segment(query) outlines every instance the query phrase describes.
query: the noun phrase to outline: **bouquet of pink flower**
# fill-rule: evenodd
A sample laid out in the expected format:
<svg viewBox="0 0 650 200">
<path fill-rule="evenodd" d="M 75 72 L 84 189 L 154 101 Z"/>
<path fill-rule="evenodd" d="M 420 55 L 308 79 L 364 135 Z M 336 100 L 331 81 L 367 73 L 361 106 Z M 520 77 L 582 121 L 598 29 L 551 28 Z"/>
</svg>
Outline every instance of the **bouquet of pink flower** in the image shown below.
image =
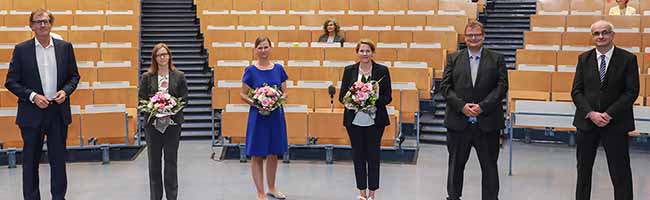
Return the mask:
<svg viewBox="0 0 650 200">
<path fill-rule="evenodd" d="M 345 107 L 356 112 L 362 111 L 369 112 L 374 112 L 375 108 L 375 104 L 378 98 L 378 85 L 379 81 L 369 80 L 371 81 L 362 81 L 355 81 L 345 95 L 343 101 Z"/>
<path fill-rule="evenodd" d="M 256 106 L 263 109 L 259 111 L 260 114 L 265 115 L 270 115 L 270 112 L 280 107 L 284 104 L 285 100 L 282 96 L 283 92 L 276 87 L 278 86 L 270 86 L 265 84 L 261 87 L 257 88 L 253 90 L 250 90 L 248 95 Z"/>
<path fill-rule="evenodd" d="M 175 123 L 170 118 L 170 116 L 174 115 L 180 111 L 186 104 L 185 100 L 181 98 L 174 97 L 167 93 L 163 92 L 158 92 L 148 100 L 141 100 L 137 109 L 142 112 L 150 113 L 147 122 L 156 117 L 157 120 L 154 123 L 157 129 L 161 130 L 161 132 L 164 132 L 168 125 L 174 125 Z"/>
</svg>

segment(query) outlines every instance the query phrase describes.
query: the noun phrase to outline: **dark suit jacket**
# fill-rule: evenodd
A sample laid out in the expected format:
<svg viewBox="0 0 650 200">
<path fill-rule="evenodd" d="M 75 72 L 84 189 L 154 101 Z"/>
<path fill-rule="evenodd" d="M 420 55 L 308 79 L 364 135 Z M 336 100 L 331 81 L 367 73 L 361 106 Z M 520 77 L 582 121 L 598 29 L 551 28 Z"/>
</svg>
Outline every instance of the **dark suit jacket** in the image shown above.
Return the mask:
<svg viewBox="0 0 650 200">
<path fill-rule="evenodd" d="M 635 129 L 633 111 L 633 104 L 639 94 L 639 77 L 637 60 L 635 55 L 622 49 L 615 47 L 609 63 L 603 84 L 600 81 L 600 77 L 598 69 L 597 54 L 595 49 L 583 53 L 579 56 L 571 94 L 576 108 L 576 112 L 573 123 L 577 128 L 583 131 L 589 131 L 597 126 L 589 119 L 585 117 L 590 111 L 602 112 L 606 112 L 613 118 L 606 127 L 619 131 L 628 132 Z"/>
<path fill-rule="evenodd" d="M 463 131 L 469 123 L 468 118 L 463 112 L 463 108 L 466 103 L 476 103 L 480 105 L 482 112 L 478 117 L 478 125 L 481 130 L 487 132 L 495 131 L 505 128 L 505 123 L 502 102 L 502 100 L 506 95 L 508 88 L 508 82 L 507 71 L 503 55 L 490 50 L 486 48 L 483 48 L 480 58 L 479 66 L 475 86 L 472 86 L 471 74 L 469 60 L 468 50 L 464 49 L 448 55 L 441 86 L 441 91 L 446 100 L 446 112 L 444 124 L 448 129 L 456 131 Z"/>
<path fill-rule="evenodd" d="M 30 127 L 34 128 L 39 127 L 43 119 L 45 111 L 29 100 L 29 96 L 33 92 L 43 95 L 43 89 L 37 63 L 36 56 L 35 39 L 33 38 L 15 46 L 12 57 L 5 84 L 6 88 L 18 97 L 18 102 L 16 122 L 20 127 Z M 69 43 L 62 40 L 52 39 L 54 43 L 56 61 L 57 65 L 57 91 L 62 90 L 66 92 L 67 96 L 70 97 L 76 88 L 80 78 L 75 57 L 73 46 Z M 62 108 L 61 112 L 62 118 L 65 124 L 70 124 L 71 120 L 70 102 L 68 97 L 62 104 Z"/>
<path fill-rule="evenodd" d="M 345 42 L 345 38 L 341 35 L 336 35 L 334 38 L 333 42 L 336 43 L 340 43 L 342 47 L 344 42 Z M 324 34 L 319 37 L 319 42 L 327 42 L 329 36 L 328 34 Z"/>
<path fill-rule="evenodd" d="M 183 72 L 176 70 L 169 72 L 169 81 L 168 92 L 171 96 L 183 98 L 187 103 L 188 91 L 187 82 Z M 139 100 L 149 100 L 154 94 L 158 92 L 158 75 L 147 72 L 142 75 L 138 92 Z M 173 120 L 180 125 L 184 122 L 184 116 L 182 111 L 171 117 Z M 144 113 L 145 119 L 148 119 L 149 115 L 146 113 Z M 145 123 L 151 124 L 154 120 Z"/>
<path fill-rule="evenodd" d="M 382 79 L 379 83 L 379 96 L 376 102 L 377 109 L 375 119 L 375 126 L 387 126 L 390 124 L 387 112 L 386 107 L 392 100 L 391 91 L 392 93 L 390 74 L 388 69 L 385 65 L 378 64 L 373 61 L 373 65 L 370 80 L 377 80 Z M 357 81 L 359 70 L 359 62 L 345 67 L 340 92 L 339 101 L 343 104 L 343 98 L 353 83 Z M 355 112 L 352 110 L 345 109 L 344 114 L 344 126 L 351 126 L 355 116 Z"/>
</svg>

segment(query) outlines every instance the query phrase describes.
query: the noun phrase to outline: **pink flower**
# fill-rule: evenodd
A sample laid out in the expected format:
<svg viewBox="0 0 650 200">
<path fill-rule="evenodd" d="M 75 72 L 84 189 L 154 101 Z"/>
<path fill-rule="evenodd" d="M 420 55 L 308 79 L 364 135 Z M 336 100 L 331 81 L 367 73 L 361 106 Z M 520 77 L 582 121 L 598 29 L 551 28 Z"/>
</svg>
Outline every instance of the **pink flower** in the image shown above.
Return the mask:
<svg viewBox="0 0 650 200">
<path fill-rule="evenodd" d="M 365 87 L 361 87 L 360 90 L 362 92 L 368 92 L 369 90 L 369 88 L 364 86 Z"/>
<path fill-rule="evenodd" d="M 277 95 L 276 94 L 273 90 L 267 90 L 266 92 L 266 96 L 268 97 L 272 97 Z"/>
<path fill-rule="evenodd" d="M 369 95 L 367 93 L 363 92 L 359 92 L 358 94 L 357 92 L 357 96 L 359 100 L 363 101 L 367 99 Z"/>
<path fill-rule="evenodd" d="M 354 88 L 361 89 L 362 88 L 364 84 L 362 82 L 358 81 L 354 83 L 353 86 Z"/>
<path fill-rule="evenodd" d="M 275 101 L 271 99 L 270 101 L 269 99 L 269 105 L 274 105 L 276 102 Z"/>
<path fill-rule="evenodd" d="M 270 101 L 267 99 L 265 99 L 261 101 L 262 106 L 264 107 L 268 107 L 270 105 Z"/>
<path fill-rule="evenodd" d="M 161 82 L 161 87 L 167 88 L 168 86 L 168 82 L 169 81 L 165 80 Z"/>
</svg>

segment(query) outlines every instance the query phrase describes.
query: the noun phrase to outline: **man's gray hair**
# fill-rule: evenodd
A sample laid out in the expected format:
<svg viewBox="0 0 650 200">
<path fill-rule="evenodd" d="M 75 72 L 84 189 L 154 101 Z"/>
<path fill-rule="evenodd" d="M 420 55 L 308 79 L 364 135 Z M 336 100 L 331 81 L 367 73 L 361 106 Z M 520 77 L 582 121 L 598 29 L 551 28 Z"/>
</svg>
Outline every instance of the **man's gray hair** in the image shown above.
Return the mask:
<svg viewBox="0 0 650 200">
<path fill-rule="evenodd" d="M 603 20 L 601 20 L 594 22 L 590 27 L 591 30 L 593 30 L 596 26 L 601 25 L 603 24 L 607 26 L 607 30 L 613 32 L 614 30 L 614 26 L 611 22 Z"/>
</svg>

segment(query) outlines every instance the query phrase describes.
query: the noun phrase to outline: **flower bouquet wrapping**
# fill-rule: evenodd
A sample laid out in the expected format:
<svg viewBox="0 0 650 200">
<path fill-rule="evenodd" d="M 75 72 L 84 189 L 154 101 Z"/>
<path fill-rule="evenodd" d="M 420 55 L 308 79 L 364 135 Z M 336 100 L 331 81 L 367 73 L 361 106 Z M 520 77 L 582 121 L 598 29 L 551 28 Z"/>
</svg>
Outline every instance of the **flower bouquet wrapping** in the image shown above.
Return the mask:
<svg viewBox="0 0 650 200">
<path fill-rule="evenodd" d="M 355 111 L 356 115 L 352 123 L 352 124 L 360 126 L 370 126 L 374 124 L 374 120 L 376 111 L 376 102 L 379 97 L 378 90 L 379 92 L 379 83 L 381 79 L 376 81 L 374 80 L 368 80 L 362 77 L 362 80 L 354 82 L 343 98 L 343 103 L 346 109 Z"/>
<path fill-rule="evenodd" d="M 174 115 L 183 109 L 186 104 L 185 100 L 181 98 L 174 97 L 167 93 L 163 92 L 158 92 L 148 100 L 142 100 L 139 102 L 138 111 L 149 113 L 149 117 L 145 121 L 149 122 L 154 119 L 153 125 L 156 129 L 162 133 L 164 133 L 166 129 L 169 125 L 177 125 L 171 118 L 172 115 Z"/>
<path fill-rule="evenodd" d="M 250 90 L 248 96 L 252 100 L 253 104 L 259 108 L 259 113 L 265 116 L 270 115 L 272 111 L 280 107 L 284 104 L 285 100 L 282 95 L 282 91 L 276 86 L 270 86 L 266 83 L 261 87 L 257 88 L 253 90 L 253 89 Z"/>
</svg>

